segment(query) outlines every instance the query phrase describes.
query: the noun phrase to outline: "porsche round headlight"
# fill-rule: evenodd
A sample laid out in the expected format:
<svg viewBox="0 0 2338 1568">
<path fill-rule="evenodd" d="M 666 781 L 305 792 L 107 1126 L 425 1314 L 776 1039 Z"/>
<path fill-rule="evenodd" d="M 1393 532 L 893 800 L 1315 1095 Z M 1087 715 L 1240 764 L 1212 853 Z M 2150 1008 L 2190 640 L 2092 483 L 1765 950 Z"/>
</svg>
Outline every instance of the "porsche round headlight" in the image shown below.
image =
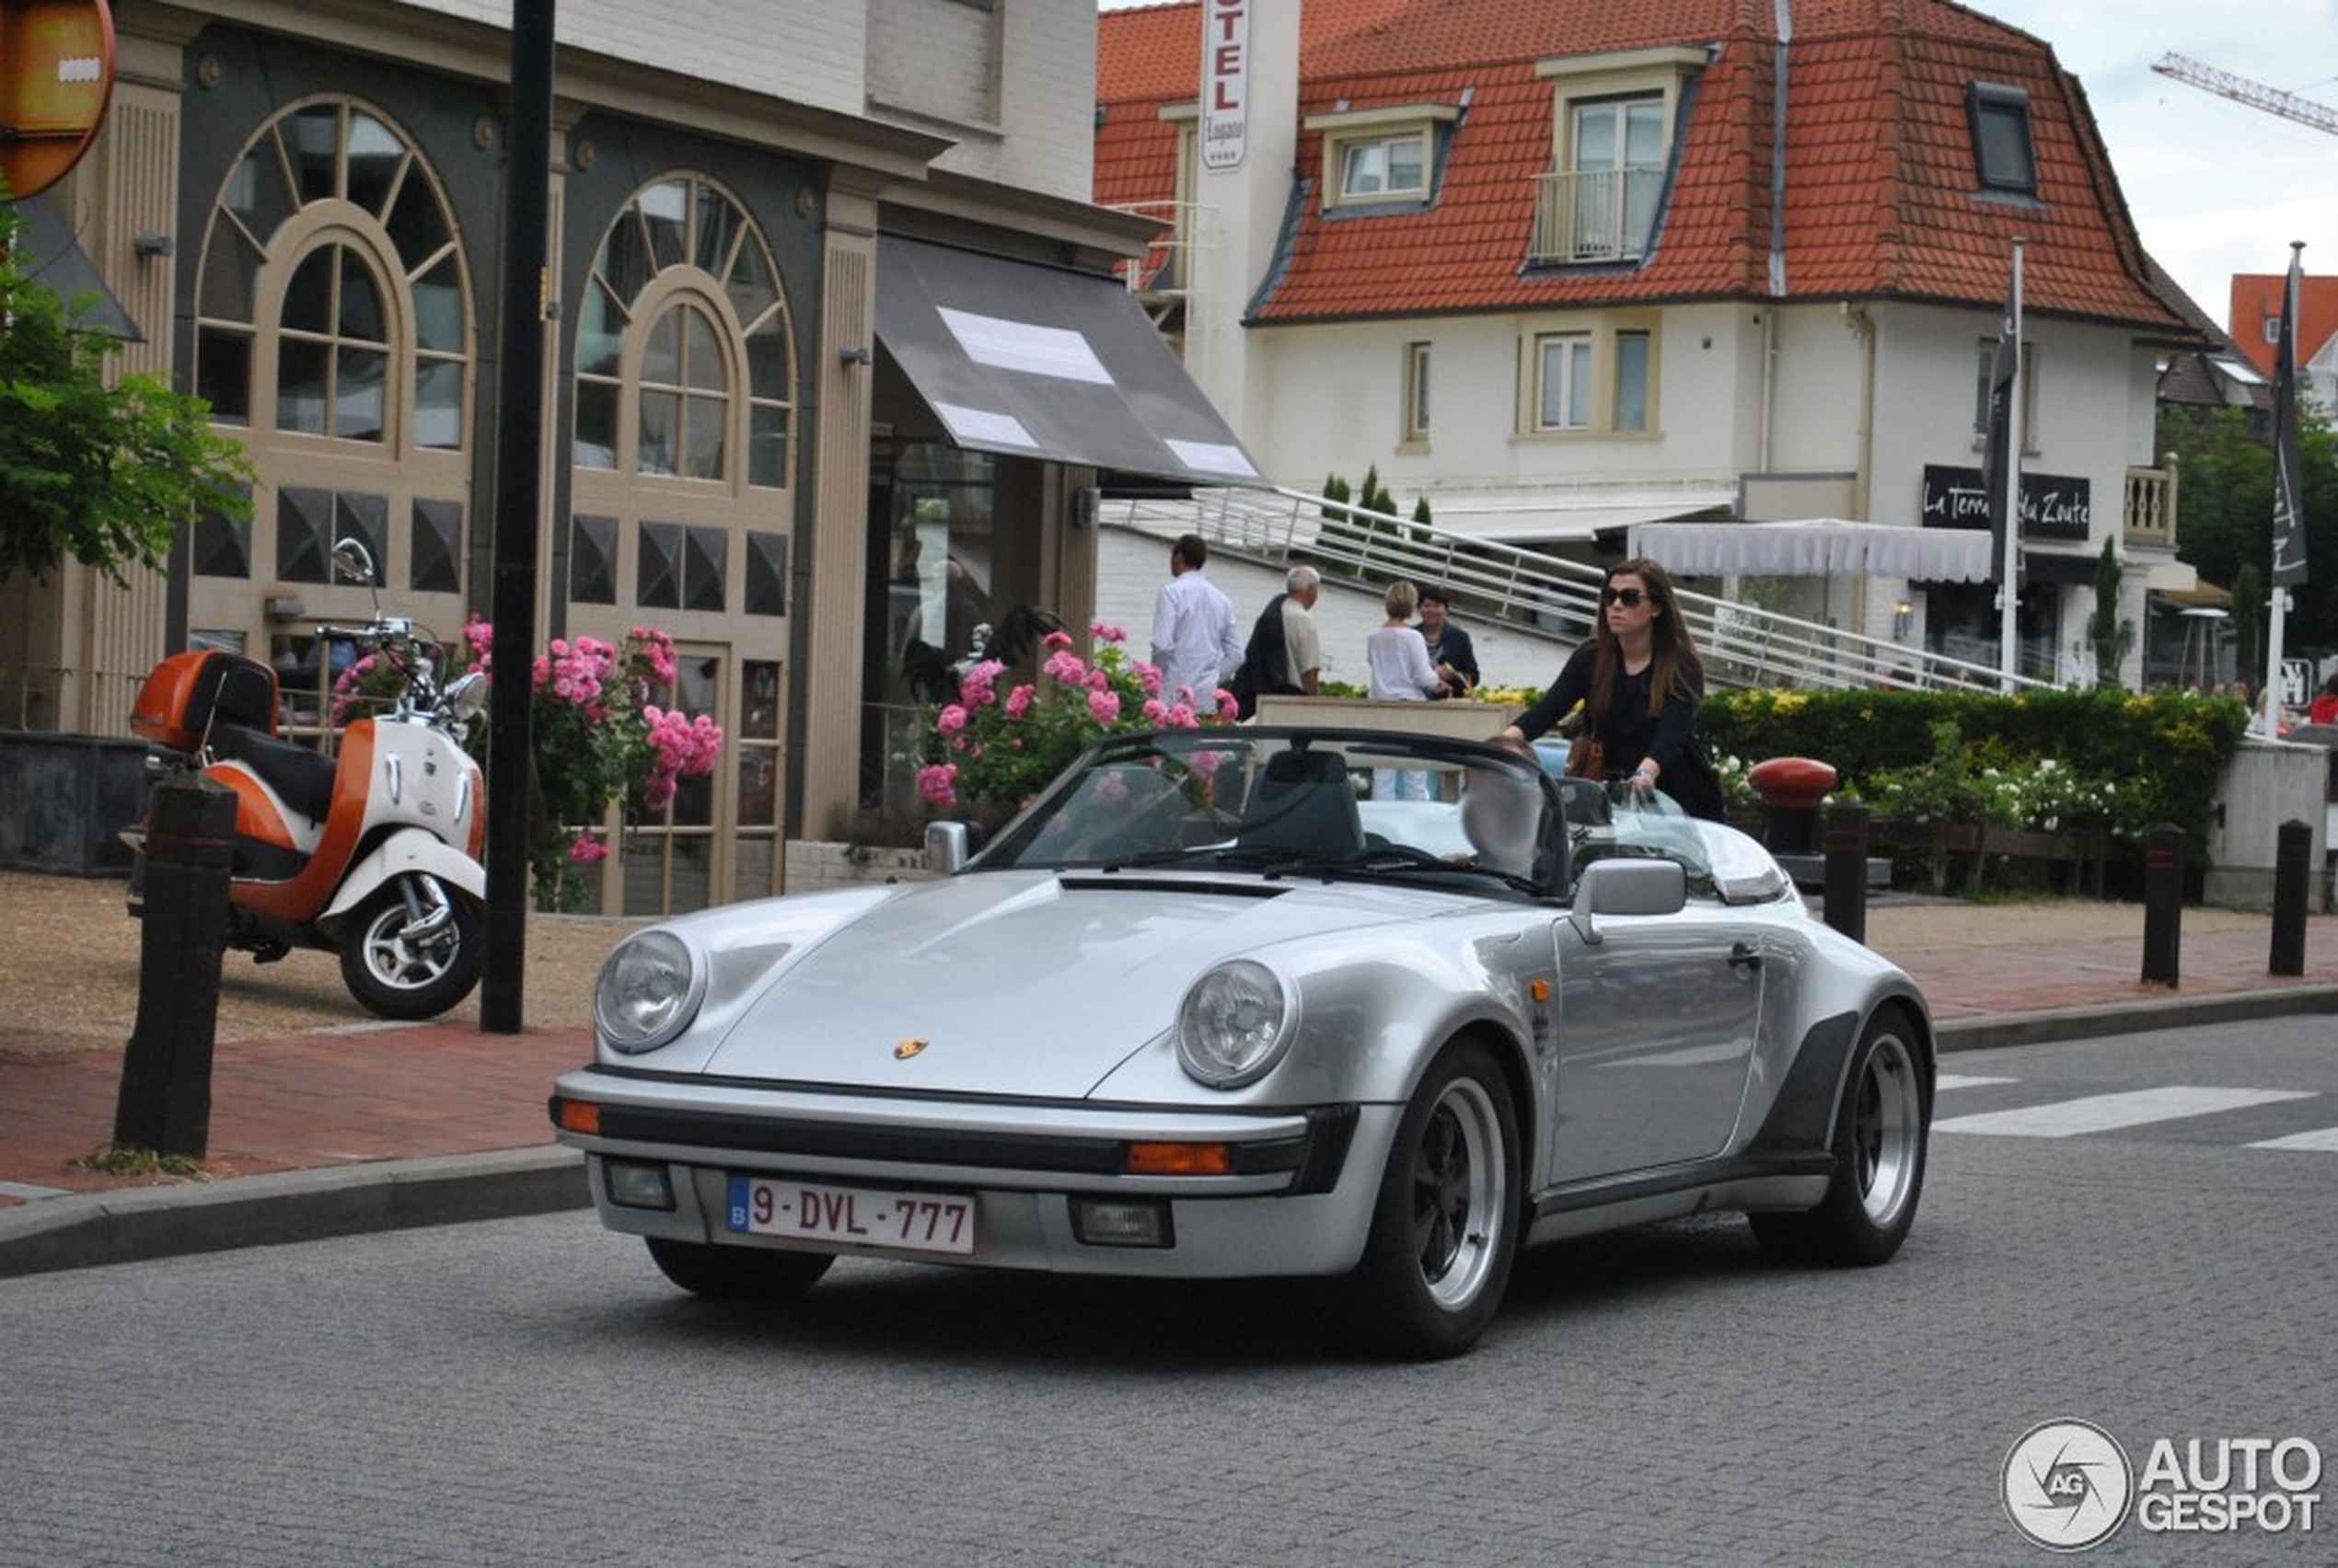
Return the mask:
<svg viewBox="0 0 2338 1568">
<path fill-rule="evenodd" d="M 1273 971 L 1252 960 L 1237 960 L 1210 970 L 1189 989 L 1180 1008 L 1177 1027 L 1177 1054 L 1186 1073 L 1213 1088 L 1231 1089 L 1255 1081 L 1271 1068 L 1289 1043 L 1291 1012 L 1282 985 Z"/>
<path fill-rule="evenodd" d="M 630 938 L 614 950 L 602 967 L 596 984 L 594 1009 L 598 1033 L 617 1051 L 631 1054 L 648 1052 L 669 1043 L 688 1026 L 695 1015 L 704 993 L 706 967 L 692 946 L 672 931 L 653 928 Z"/>
</svg>

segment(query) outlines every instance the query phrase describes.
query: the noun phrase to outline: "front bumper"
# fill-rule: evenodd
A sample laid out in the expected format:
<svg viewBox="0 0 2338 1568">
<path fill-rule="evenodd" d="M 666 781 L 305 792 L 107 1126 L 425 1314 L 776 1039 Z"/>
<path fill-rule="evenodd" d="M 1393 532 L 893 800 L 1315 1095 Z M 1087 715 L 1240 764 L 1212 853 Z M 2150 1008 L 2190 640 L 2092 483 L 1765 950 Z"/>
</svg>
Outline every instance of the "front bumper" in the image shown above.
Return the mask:
<svg viewBox="0 0 2338 1568">
<path fill-rule="evenodd" d="M 1341 1274 L 1360 1259 L 1400 1105 L 1347 1104 L 1241 1113 L 1052 1101 L 912 1099 L 585 1069 L 560 1078 L 550 1109 L 561 1143 L 585 1151 L 596 1212 L 611 1230 L 697 1242 L 862 1253 L 984 1266 L 1125 1276 L 1210 1278 Z M 758 1176 L 965 1194 L 976 1201 L 977 1245 L 969 1256 L 937 1256 L 872 1245 L 784 1241 L 732 1233 L 726 1221 L 731 1177 Z M 1170 1244 L 1152 1248 L 1082 1240 L 1074 1206 L 1091 1200 L 1151 1202 L 1166 1207 Z M 1222 1146 L 1225 1174 L 1142 1175 L 1128 1169 L 1134 1146 Z M 664 1166 L 672 1207 L 643 1207 L 612 1199 L 609 1161 Z"/>
</svg>

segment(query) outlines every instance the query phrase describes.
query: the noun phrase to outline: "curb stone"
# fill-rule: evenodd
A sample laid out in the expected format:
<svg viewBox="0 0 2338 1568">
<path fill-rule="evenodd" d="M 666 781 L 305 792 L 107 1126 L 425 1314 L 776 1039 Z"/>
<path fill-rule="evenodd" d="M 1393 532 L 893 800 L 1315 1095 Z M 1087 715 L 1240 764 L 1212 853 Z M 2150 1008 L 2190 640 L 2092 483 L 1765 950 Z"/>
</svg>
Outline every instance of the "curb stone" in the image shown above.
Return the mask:
<svg viewBox="0 0 2338 1568">
<path fill-rule="evenodd" d="M 556 1145 L 482 1153 L 389 1160 L 188 1183 L 72 1194 L 0 1210 L 0 1278 L 427 1226 L 537 1216 L 590 1206 L 582 1154 Z M 2338 985 L 2278 990 L 2159 998 L 1935 1021 L 1936 1039 L 1943 1054 L 2078 1040 L 2146 1030 L 2180 1029 L 2304 1014 L 2338 1013 Z"/>
</svg>

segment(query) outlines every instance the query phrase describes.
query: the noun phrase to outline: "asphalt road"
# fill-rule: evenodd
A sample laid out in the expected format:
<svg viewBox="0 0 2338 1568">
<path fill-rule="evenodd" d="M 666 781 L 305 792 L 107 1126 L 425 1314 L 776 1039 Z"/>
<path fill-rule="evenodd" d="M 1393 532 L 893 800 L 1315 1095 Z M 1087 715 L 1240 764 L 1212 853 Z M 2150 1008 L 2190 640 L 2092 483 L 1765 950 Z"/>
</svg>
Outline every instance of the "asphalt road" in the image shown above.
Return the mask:
<svg viewBox="0 0 2338 1568">
<path fill-rule="evenodd" d="M 2304 1439 L 2338 1462 L 2338 1364 L 2327 1345 L 2338 1245 L 2327 1211 L 2338 1163 L 2338 1056 L 2313 1017 L 1953 1056 L 1922 1213 L 1899 1261 L 1872 1272 L 1799 1273 L 1765 1262 L 1734 1218 L 1654 1227 L 1531 1255 L 1493 1332 L 1471 1356 L 1430 1366 L 1372 1363 L 1323 1340 L 1307 1294 L 1280 1288 L 1168 1290 L 845 1262 L 801 1306 L 783 1313 L 696 1302 L 666 1287 L 638 1248 L 575 1213 L 0 1280 L 0 1568 L 122 1564 L 1065 1564 L 2045 1563 L 2008 1520 L 2000 1494 L 2009 1450 L 2034 1424 L 2078 1417 L 2114 1434 L 2139 1469 L 2157 1437 Z M 2089 1561 L 2105 1563 L 2327 1563 L 2338 1558 L 2336 1516 L 2313 1531 L 2165 1534 L 2131 1520 Z"/>
</svg>

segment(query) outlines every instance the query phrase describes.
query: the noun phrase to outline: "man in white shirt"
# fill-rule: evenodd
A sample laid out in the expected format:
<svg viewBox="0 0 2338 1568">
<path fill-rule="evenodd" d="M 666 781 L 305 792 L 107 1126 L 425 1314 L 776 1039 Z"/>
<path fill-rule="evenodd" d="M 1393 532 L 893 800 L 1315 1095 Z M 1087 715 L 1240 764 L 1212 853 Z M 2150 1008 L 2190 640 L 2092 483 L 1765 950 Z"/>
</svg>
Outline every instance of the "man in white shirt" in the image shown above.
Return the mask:
<svg viewBox="0 0 2338 1568">
<path fill-rule="evenodd" d="M 1171 550 L 1171 580 L 1162 587 L 1156 604 L 1152 639 L 1152 661 L 1162 671 L 1162 701 L 1189 700 L 1198 714 L 1216 712 L 1216 695 L 1224 677 L 1241 663 L 1244 649 L 1236 634 L 1234 610 L 1229 598 L 1201 574 L 1209 549 L 1200 536 L 1187 533 L 1177 540 Z"/>
</svg>

